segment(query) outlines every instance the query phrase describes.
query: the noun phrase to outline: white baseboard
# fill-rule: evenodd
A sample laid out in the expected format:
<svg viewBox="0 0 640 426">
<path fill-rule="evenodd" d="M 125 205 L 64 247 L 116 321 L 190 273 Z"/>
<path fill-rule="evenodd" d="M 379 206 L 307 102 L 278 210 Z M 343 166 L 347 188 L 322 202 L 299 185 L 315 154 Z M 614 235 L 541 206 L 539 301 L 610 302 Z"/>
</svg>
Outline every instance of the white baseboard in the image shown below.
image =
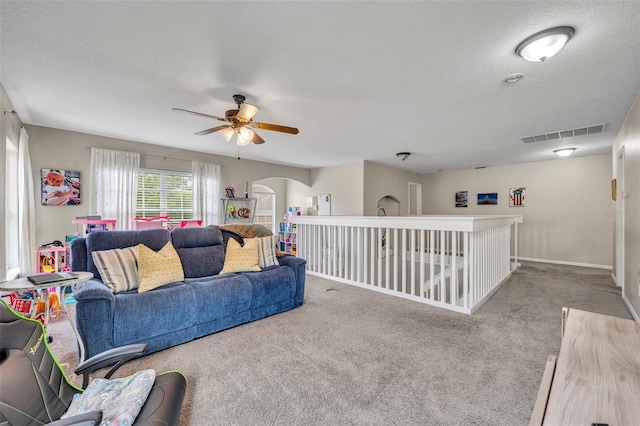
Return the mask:
<svg viewBox="0 0 640 426">
<path fill-rule="evenodd" d="M 564 265 L 585 267 L 594 268 L 600 269 L 613 270 L 612 265 L 604 265 L 585 263 L 555 260 L 534 258 L 522 257 L 519 256 L 518 259 L 519 260 L 543 263 L 559 264 Z M 514 259 L 513 255 L 511 258 Z"/>
<path fill-rule="evenodd" d="M 635 320 L 636 321 L 640 322 L 640 318 L 633 307 L 628 299 L 624 293 L 623 292 L 622 297 L 628 308 L 630 312 Z"/>
<path fill-rule="evenodd" d="M 615 274 L 613 274 L 612 272 L 611 277 L 613 281 L 616 286 L 620 287 L 620 286 L 617 281 Z"/>
</svg>

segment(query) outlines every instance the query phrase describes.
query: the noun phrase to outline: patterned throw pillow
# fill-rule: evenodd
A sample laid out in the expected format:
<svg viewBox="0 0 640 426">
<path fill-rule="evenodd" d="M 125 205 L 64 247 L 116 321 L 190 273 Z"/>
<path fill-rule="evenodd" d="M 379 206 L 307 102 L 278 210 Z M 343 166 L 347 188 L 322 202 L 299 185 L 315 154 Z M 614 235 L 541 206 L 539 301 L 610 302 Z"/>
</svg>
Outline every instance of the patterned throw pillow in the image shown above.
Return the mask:
<svg viewBox="0 0 640 426">
<path fill-rule="evenodd" d="M 155 381 L 156 373 L 153 369 L 139 371 L 128 377 L 113 379 L 94 378 L 82 394 L 76 394 L 71 402 L 67 411 L 61 418 L 65 418 L 93 411 L 103 411 L 102 424 L 117 425 L 132 425 L 146 401 Z"/>
<path fill-rule="evenodd" d="M 224 265 L 220 274 L 239 272 L 261 271 L 259 264 L 258 243 L 257 239 L 251 239 L 242 247 L 236 240 L 231 238 L 227 244 Z"/>
<path fill-rule="evenodd" d="M 276 236 L 273 235 L 265 237 L 255 238 L 258 242 L 259 257 L 259 261 L 258 263 L 261 268 L 263 268 L 274 265 L 280 265 L 276 257 Z M 244 244 L 246 245 L 252 238 L 244 238 Z"/>
<path fill-rule="evenodd" d="M 171 242 L 168 242 L 160 251 L 156 252 L 141 243 L 138 247 L 139 251 L 139 262 L 138 271 L 139 285 L 138 292 L 140 293 L 154 289 L 163 285 L 184 280 L 184 274 L 181 262 L 179 257 Z"/>
<path fill-rule="evenodd" d="M 114 293 L 129 290 L 137 289 L 139 286 L 137 266 L 138 260 L 138 247 L 134 246 L 121 249 L 117 249 L 92 252 L 93 261 L 100 274 L 103 283 Z"/>
</svg>

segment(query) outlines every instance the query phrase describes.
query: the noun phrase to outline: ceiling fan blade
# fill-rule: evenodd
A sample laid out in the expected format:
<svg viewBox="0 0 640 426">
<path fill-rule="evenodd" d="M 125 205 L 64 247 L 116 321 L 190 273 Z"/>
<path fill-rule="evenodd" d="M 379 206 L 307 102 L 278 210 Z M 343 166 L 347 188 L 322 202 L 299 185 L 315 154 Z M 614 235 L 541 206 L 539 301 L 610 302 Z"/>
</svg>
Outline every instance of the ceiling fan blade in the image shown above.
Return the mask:
<svg viewBox="0 0 640 426">
<path fill-rule="evenodd" d="M 195 133 L 195 135 L 199 135 L 200 136 L 210 134 L 224 129 L 231 128 L 231 126 L 227 125 L 223 125 L 225 126 L 220 126 L 208 129 L 198 132 Z"/>
<path fill-rule="evenodd" d="M 263 144 L 265 141 L 256 133 L 258 132 L 254 132 L 252 139 L 251 139 L 254 144 Z"/>
<path fill-rule="evenodd" d="M 292 134 L 298 134 L 299 130 L 296 128 L 291 127 L 272 124 L 264 123 L 259 123 L 255 122 L 251 124 L 257 128 L 265 130 L 268 130 L 282 132 Z"/>
<path fill-rule="evenodd" d="M 245 103 L 243 103 L 240 107 L 239 111 L 237 114 L 238 117 L 244 120 L 248 121 L 252 119 L 259 111 L 260 109 L 257 107 L 253 105 Z"/>
<path fill-rule="evenodd" d="M 225 118 L 223 118 L 215 116 L 197 112 L 179 108 L 172 108 L 172 110 L 185 112 L 201 116 L 215 119 L 226 122 L 230 121 Z"/>
</svg>

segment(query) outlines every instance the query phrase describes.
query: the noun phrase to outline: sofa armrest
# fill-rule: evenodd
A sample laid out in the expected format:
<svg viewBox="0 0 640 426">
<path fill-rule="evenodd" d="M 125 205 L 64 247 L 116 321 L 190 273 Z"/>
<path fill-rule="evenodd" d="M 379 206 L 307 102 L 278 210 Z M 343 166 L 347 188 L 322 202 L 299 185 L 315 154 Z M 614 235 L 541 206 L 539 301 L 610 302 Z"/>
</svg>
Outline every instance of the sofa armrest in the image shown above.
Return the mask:
<svg viewBox="0 0 640 426">
<path fill-rule="evenodd" d="M 114 347 L 113 336 L 113 330 L 114 314 L 116 307 L 116 298 L 109 288 L 105 286 L 102 282 L 96 279 L 92 279 L 83 283 L 83 286 L 74 287 L 73 291 L 76 302 L 75 322 L 84 346 L 86 356 L 90 357 L 98 353 L 103 352 Z"/>
<path fill-rule="evenodd" d="M 99 280 L 95 279 L 92 279 L 80 284 L 73 286 L 74 298 L 78 301 L 87 301 L 93 299 L 107 299 L 111 303 L 115 302 L 115 297 L 111 290 Z"/>
<path fill-rule="evenodd" d="M 306 260 L 304 259 L 293 256 L 285 256 L 283 257 L 279 257 L 278 261 L 281 266 L 287 266 L 291 268 L 294 272 L 296 279 L 296 293 L 294 299 L 294 307 L 302 306 L 304 299 L 304 294 L 306 271 Z"/>
</svg>

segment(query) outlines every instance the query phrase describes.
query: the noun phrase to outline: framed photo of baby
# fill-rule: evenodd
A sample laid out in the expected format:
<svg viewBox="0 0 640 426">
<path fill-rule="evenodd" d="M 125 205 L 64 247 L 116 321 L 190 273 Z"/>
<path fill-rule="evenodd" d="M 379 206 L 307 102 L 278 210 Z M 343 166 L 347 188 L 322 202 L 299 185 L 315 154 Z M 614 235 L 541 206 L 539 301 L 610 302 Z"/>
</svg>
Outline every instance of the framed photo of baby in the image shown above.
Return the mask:
<svg viewBox="0 0 640 426">
<path fill-rule="evenodd" d="M 81 192 L 80 171 L 73 171 L 54 169 L 41 169 L 41 205 L 79 205 L 81 201 Z"/>
</svg>

